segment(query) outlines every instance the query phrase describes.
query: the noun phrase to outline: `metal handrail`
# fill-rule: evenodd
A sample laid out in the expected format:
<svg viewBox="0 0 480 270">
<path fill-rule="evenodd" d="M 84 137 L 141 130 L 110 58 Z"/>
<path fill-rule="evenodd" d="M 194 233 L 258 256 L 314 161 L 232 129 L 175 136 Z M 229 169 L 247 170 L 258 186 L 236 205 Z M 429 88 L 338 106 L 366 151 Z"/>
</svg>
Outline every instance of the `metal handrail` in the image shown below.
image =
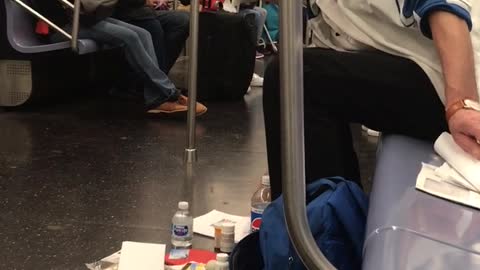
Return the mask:
<svg viewBox="0 0 480 270">
<path fill-rule="evenodd" d="M 74 52 L 78 52 L 78 38 L 80 23 L 80 10 L 81 4 L 80 0 L 74 0 L 73 9 L 73 13 L 72 30 L 72 34 L 71 45 L 72 49 Z M 61 1 L 66 2 L 66 0 Z"/>
<path fill-rule="evenodd" d="M 199 0 L 192 0 L 190 6 L 191 6 L 190 17 L 190 38 L 189 57 L 189 61 L 188 100 L 187 127 L 187 146 L 185 150 L 185 161 L 187 164 L 196 162 L 197 156 L 195 132 L 196 128 L 196 112 L 197 90 L 197 81 L 198 59 L 199 12 Z"/>
<path fill-rule="evenodd" d="M 305 201 L 306 201 L 304 146 L 304 118 L 303 77 L 302 0 L 280 0 L 280 42 L 281 46 L 280 55 L 281 98 L 282 168 L 284 200 L 286 221 L 289 235 L 294 247 L 302 261 L 309 270 L 335 270 L 334 266 L 327 260 L 318 247 L 311 232 L 307 218 Z"/>
<path fill-rule="evenodd" d="M 69 39 L 72 39 L 72 36 L 55 24 L 47 18 L 31 7 L 20 0 L 12 0 L 26 10 L 31 14 L 39 19 L 43 21 L 60 33 Z"/>
<path fill-rule="evenodd" d="M 61 2 L 67 7 L 73 10 L 72 29 L 72 33 L 70 34 L 34 9 L 20 0 L 13 0 L 13 1 L 37 18 L 45 22 L 51 27 L 71 41 L 71 46 L 73 51 L 78 52 L 78 35 L 79 31 L 80 11 L 80 0 L 74 0 L 74 4 L 73 4 L 66 0 L 58 0 Z"/>
</svg>

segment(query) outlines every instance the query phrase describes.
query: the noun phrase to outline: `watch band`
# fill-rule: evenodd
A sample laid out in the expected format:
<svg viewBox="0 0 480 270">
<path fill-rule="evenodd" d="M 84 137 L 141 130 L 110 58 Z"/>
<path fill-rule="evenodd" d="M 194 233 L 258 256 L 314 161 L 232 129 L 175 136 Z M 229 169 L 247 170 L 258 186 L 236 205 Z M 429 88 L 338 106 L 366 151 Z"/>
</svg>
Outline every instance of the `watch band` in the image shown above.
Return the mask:
<svg viewBox="0 0 480 270">
<path fill-rule="evenodd" d="M 462 98 L 461 100 L 458 101 L 449 106 L 445 112 L 445 115 L 447 119 L 447 123 L 451 120 L 449 119 L 453 117 L 452 116 L 460 110 L 465 108 L 465 103 Z"/>
<path fill-rule="evenodd" d="M 474 110 L 478 112 L 480 112 L 480 104 L 477 102 L 473 100 L 469 99 L 461 99 L 448 107 L 445 112 L 445 116 L 448 122 L 452 116 L 460 110 L 463 109 L 467 109 Z"/>
</svg>

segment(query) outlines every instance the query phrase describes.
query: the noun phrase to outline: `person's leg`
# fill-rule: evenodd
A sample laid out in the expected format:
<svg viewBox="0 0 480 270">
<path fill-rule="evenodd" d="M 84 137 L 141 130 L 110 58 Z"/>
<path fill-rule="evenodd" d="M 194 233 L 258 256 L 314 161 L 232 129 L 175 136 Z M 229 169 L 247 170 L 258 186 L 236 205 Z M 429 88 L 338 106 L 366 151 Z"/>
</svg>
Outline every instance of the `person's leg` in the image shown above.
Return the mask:
<svg viewBox="0 0 480 270">
<path fill-rule="evenodd" d="M 262 8 L 258 8 L 264 11 L 264 13 L 262 13 L 262 11 L 255 9 L 240 9 L 239 14 L 243 16 L 253 15 L 255 18 L 255 24 L 257 27 L 256 35 L 257 39 L 257 43 L 261 37 L 261 35 L 263 31 L 263 26 L 265 22 L 266 18 L 266 10 Z M 259 87 L 263 86 L 263 78 L 258 75 L 255 72 L 252 76 L 251 86 L 255 87 Z M 257 51 L 256 54 L 256 58 L 259 59 L 264 57 L 265 56 Z M 262 18 L 263 14 L 265 16 Z"/>
<path fill-rule="evenodd" d="M 128 22 L 134 25 L 140 27 L 146 30 L 151 34 L 154 48 L 155 48 L 156 57 L 161 70 L 168 74 L 168 70 L 166 65 L 167 51 L 165 33 L 163 28 L 159 20 L 155 19 L 146 19 L 144 20 L 135 20 Z"/>
<path fill-rule="evenodd" d="M 257 43 L 260 38 L 263 31 L 263 26 L 266 20 L 266 9 L 265 12 L 265 18 L 262 18 L 262 15 L 260 11 L 255 9 L 244 8 L 246 9 L 241 9 L 239 12 L 240 15 L 245 16 L 252 14 L 255 16 L 255 24 L 257 28 L 256 31 Z"/>
<path fill-rule="evenodd" d="M 152 60 L 156 65 L 158 67 L 159 67 L 158 62 L 155 60 L 157 59 L 155 49 L 153 45 L 153 42 L 151 34 L 146 30 L 140 27 L 138 27 L 129 23 L 124 22 L 117 19 L 111 18 L 104 19 L 111 23 L 128 29 L 136 33 L 145 51 Z"/>
<path fill-rule="evenodd" d="M 267 14 L 267 10 L 263 8 L 259 7 L 255 6 L 257 7 L 254 7 L 254 10 L 257 11 L 258 15 L 257 26 L 258 30 L 257 35 L 257 40 L 259 40 L 261 39 L 264 28 L 264 26 L 266 22 Z"/>
<path fill-rule="evenodd" d="M 434 140 L 439 134 L 447 129 L 443 105 L 430 81 L 421 68 L 409 60 L 376 52 L 347 53 L 321 49 L 306 49 L 304 55 L 305 144 L 306 174 L 307 182 L 330 176 L 342 176 L 360 184 L 360 176 L 357 159 L 353 146 L 349 123 L 362 123 L 374 129 L 387 133 L 403 134 L 423 139 Z M 280 117 L 279 66 L 277 59 L 267 67 L 264 88 L 264 108 L 268 154 L 269 170 L 272 183 L 272 197 L 276 198 L 281 194 Z"/>
<path fill-rule="evenodd" d="M 100 42 L 116 45 L 123 44 L 125 48 L 127 59 L 134 69 L 144 76 L 148 80 L 144 92 L 145 103 L 148 108 L 154 108 L 165 102 L 178 99 L 179 93 L 173 84 L 165 73 L 159 69 L 150 34 L 146 30 L 114 19 L 109 18 L 98 23 L 88 29 L 88 33 L 91 38 Z"/>
<path fill-rule="evenodd" d="M 189 15 L 187 12 L 177 11 L 162 11 L 158 13 L 157 21 L 158 20 L 163 28 L 165 39 L 163 47 L 166 49 L 165 56 L 165 71 L 168 75 L 168 73 L 175 63 L 185 45 L 185 43 L 189 35 L 189 22 L 190 24 Z"/>
</svg>

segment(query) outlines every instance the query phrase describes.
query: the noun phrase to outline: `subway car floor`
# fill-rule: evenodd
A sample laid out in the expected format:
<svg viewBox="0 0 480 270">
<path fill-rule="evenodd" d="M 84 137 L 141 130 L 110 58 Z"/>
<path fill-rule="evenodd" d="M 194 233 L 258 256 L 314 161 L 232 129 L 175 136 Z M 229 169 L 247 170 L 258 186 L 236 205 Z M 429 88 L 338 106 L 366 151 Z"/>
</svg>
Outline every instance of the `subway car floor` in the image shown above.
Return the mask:
<svg viewBox="0 0 480 270">
<path fill-rule="evenodd" d="M 267 167 L 262 108 L 262 90 L 258 88 L 246 96 L 244 102 L 226 103 L 207 103 L 210 111 L 203 117 L 199 118 L 197 127 L 198 161 L 193 168 L 193 178 L 187 177 L 183 159 L 186 137 L 186 125 L 184 120 L 146 118 L 139 104 L 103 97 L 83 98 L 20 111 L 0 111 L 0 244 L 0 269 L 86 269 L 84 263 L 95 261 L 120 249 L 122 241 L 168 243 L 170 239 L 170 221 L 179 200 L 191 201 L 193 215 L 198 216 L 215 209 L 238 215 L 249 215 L 249 201 Z M 356 125 L 354 135 L 361 162 L 363 179 L 370 179 L 372 172 L 377 138 L 367 137 Z M 196 235 L 193 247 L 212 249 L 213 241 Z"/>
</svg>

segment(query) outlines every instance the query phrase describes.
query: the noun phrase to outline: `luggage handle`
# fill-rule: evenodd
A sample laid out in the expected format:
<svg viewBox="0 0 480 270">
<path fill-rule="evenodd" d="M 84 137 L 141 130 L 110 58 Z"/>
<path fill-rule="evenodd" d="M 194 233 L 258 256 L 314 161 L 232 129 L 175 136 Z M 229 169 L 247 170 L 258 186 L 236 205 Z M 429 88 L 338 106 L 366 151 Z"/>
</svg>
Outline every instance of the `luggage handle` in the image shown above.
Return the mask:
<svg viewBox="0 0 480 270">
<path fill-rule="evenodd" d="M 308 270 L 334 270 L 335 268 L 325 257 L 317 245 L 308 224 L 305 203 L 306 199 L 304 150 L 303 77 L 302 1 L 296 0 L 280 0 L 280 38 L 281 48 L 280 52 L 281 104 L 281 120 L 282 170 L 285 214 L 288 233 L 297 253 Z"/>
</svg>

